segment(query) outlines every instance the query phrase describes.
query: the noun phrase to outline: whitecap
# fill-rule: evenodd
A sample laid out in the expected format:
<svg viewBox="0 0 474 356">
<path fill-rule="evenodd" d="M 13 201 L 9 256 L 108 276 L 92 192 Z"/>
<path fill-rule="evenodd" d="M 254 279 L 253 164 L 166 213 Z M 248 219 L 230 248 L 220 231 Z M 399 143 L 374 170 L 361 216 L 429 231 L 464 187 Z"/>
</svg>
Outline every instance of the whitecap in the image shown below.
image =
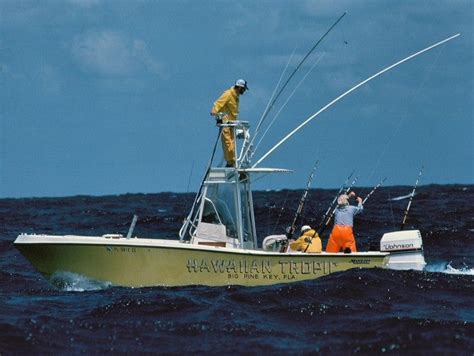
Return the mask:
<svg viewBox="0 0 474 356">
<path fill-rule="evenodd" d="M 430 272 L 437 272 L 449 274 L 464 275 L 474 275 L 474 268 L 470 268 L 467 266 L 459 268 L 459 269 L 452 266 L 450 262 L 434 262 L 436 263 L 432 263 L 428 264 L 425 268 L 425 271 Z"/>
<path fill-rule="evenodd" d="M 50 278 L 50 282 L 55 286 L 62 290 L 66 291 L 79 292 L 89 291 L 100 290 L 106 289 L 112 286 L 111 282 L 98 281 L 76 273 L 68 272 L 55 272 Z"/>
</svg>

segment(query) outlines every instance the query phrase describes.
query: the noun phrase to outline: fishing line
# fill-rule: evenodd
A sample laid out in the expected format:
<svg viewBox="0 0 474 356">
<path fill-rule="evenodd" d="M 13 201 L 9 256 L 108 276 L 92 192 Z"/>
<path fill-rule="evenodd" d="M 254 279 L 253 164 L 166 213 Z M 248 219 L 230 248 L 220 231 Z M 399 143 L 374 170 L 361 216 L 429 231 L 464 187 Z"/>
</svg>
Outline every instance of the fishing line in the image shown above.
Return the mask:
<svg viewBox="0 0 474 356">
<path fill-rule="evenodd" d="M 322 53 L 320 57 L 316 59 L 316 61 L 315 62 L 303 77 L 298 83 L 284 103 L 280 108 L 262 135 L 262 136 L 257 143 L 253 151 L 254 152 L 256 151 L 263 139 L 278 117 L 281 112 L 285 107 L 289 101 L 293 96 L 297 90 L 307 77 L 321 60 L 324 57 L 325 53 Z"/>
<path fill-rule="evenodd" d="M 343 43 L 346 45 L 350 44 L 349 43 L 346 39 L 345 34 L 344 27 L 340 27 L 340 28 L 342 35 Z"/>
<path fill-rule="evenodd" d="M 292 53 L 289 58 L 285 67 L 281 74 L 279 79 L 270 97 L 264 110 L 264 114 L 267 111 L 270 106 L 270 104 L 272 101 L 279 86 L 293 58 L 296 51 L 297 46 L 295 46 Z M 257 133 L 257 130 L 256 130 L 254 135 L 258 134 Z M 260 125 L 260 121 L 259 124 L 257 125 Z"/>
<path fill-rule="evenodd" d="M 392 197 L 391 199 L 390 187 L 388 190 L 389 201 L 391 213 L 392 221 L 392 225 L 395 226 L 395 219 L 393 210 Z"/>
<path fill-rule="evenodd" d="M 382 159 L 385 155 L 392 142 L 395 137 L 399 132 L 403 124 L 408 116 L 408 107 L 415 103 L 415 102 L 426 83 L 431 76 L 442 52 L 445 48 L 441 48 L 438 52 L 434 59 L 432 63 L 428 68 L 417 89 L 415 90 L 413 95 L 411 96 L 409 105 L 405 106 L 405 113 L 401 115 L 393 132 L 393 133 L 386 142 L 386 143 L 369 177 L 369 181 L 378 169 Z"/>
<path fill-rule="evenodd" d="M 280 210 L 276 221 L 273 225 L 272 235 L 273 233 L 274 235 L 277 226 L 278 226 L 282 214 L 285 209 L 286 204 L 289 194 L 290 190 L 287 190 L 285 198 L 282 206 Z"/>
<path fill-rule="evenodd" d="M 195 160 L 193 160 L 190 172 L 188 179 L 188 182 L 186 192 L 186 196 L 184 204 L 184 208 L 186 209 L 186 206 L 187 208 L 189 198 L 188 197 L 190 184 L 194 168 Z"/>
<path fill-rule="evenodd" d="M 277 90 L 285 74 L 288 67 L 291 62 L 296 51 L 296 45 L 294 49 L 294 50 L 289 58 L 285 67 L 281 74 L 279 79 L 267 103 L 264 113 L 269 109 L 270 103 L 274 97 Z M 249 153 L 250 149 L 251 150 L 254 139 L 255 135 L 257 134 L 257 130 L 256 130 L 252 139 L 245 149 L 243 153 L 242 157 L 246 157 Z M 251 151 L 250 156 L 253 156 L 253 152 Z M 249 162 L 251 158 L 252 157 L 248 157 Z M 260 126 L 260 121 L 259 124 Z"/>
<path fill-rule="evenodd" d="M 198 193 L 196 194 L 194 202 L 188 215 L 179 231 L 180 241 L 184 240 L 184 235 L 190 222 L 193 213 L 197 203 L 199 200 L 204 184 L 204 182 L 208 175 L 210 171 L 218 143 L 223 130 L 221 126 L 219 126 L 219 130 L 218 133 L 213 149 L 208 165 L 202 180 L 200 186 Z"/>
</svg>

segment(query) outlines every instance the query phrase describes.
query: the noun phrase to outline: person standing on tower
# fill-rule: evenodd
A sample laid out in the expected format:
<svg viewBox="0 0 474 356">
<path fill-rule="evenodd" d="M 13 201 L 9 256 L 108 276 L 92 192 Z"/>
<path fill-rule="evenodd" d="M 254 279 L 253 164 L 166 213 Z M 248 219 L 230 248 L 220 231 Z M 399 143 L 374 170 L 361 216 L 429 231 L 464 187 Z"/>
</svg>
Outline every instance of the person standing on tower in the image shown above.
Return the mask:
<svg viewBox="0 0 474 356">
<path fill-rule="evenodd" d="M 227 90 L 215 101 L 210 113 L 211 115 L 216 117 L 218 123 L 224 123 L 237 120 L 237 117 L 239 113 L 239 96 L 244 94 L 246 90 L 248 90 L 247 82 L 242 79 L 238 79 L 232 87 Z M 222 138 L 221 138 L 224 155 L 226 162 L 226 167 L 235 167 L 235 139 L 233 130 L 228 127 L 224 127 L 222 131 Z"/>
</svg>

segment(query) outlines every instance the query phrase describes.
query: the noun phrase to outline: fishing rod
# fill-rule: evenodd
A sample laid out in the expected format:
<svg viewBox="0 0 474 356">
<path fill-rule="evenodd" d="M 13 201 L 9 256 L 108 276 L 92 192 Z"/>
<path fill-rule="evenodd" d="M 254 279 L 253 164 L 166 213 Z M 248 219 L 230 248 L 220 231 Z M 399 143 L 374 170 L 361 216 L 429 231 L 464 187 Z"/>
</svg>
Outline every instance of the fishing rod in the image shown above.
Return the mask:
<svg viewBox="0 0 474 356">
<path fill-rule="evenodd" d="M 293 221 L 286 234 L 287 238 L 290 239 L 292 238 L 296 228 L 296 226 L 299 220 L 303 209 L 305 204 L 306 198 L 308 194 L 314 175 L 317 166 L 319 162 L 319 160 L 317 160 L 314 165 L 311 173 L 308 180 L 306 188 L 301 198 L 296 212 Z"/>
<path fill-rule="evenodd" d="M 342 192 L 350 180 L 354 173 L 354 171 L 352 171 L 340 188 L 338 192 L 336 194 L 325 213 L 324 213 L 322 218 L 318 226 L 315 230 L 317 231 L 320 229 L 327 217 L 336 201 L 338 197 Z"/>
<path fill-rule="evenodd" d="M 409 202 L 404 214 L 404 217 L 401 225 L 400 230 L 403 230 L 412 202 L 417 186 L 422 174 L 423 169 L 423 165 L 420 170 L 412 192 L 410 196 Z"/>
<path fill-rule="evenodd" d="M 325 231 L 335 213 L 337 206 L 335 208 L 333 202 L 329 209 L 331 212 L 329 216 L 328 215 L 325 222 L 323 226 L 318 226 L 318 230 L 317 230 L 320 235 Z M 356 176 L 351 183 L 343 192 L 343 194 L 348 194 L 357 181 L 358 180 L 358 176 Z M 339 196 L 339 193 L 335 198 L 336 201 Z"/>
<path fill-rule="evenodd" d="M 326 221 L 326 223 L 322 228 L 318 228 L 313 235 L 307 245 L 304 251 L 305 253 L 311 244 L 314 237 L 319 236 L 324 232 L 336 210 L 336 208 L 334 208 L 331 214 Z M 375 186 L 369 193 L 362 202 L 362 206 L 369 198 L 382 184 L 386 179 L 385 177 L 384 179 Z M 352 185 L 345 190 L 345 194 L 347 194 L 350 190 L 353 184 L 350 184 Z M 333 201 L 330 206 L 328 210 L 329 211 L 330 211 L 334 203 L 334 201 Z M 339 195 L 339 193 L 343 190 L 340 190 L 336 196 L 336 200 Z M 354 184 L 357 179 L 357 177 L 356 177 L 353 182 Z M 324 221 L 325 217 L 324 216 L 322 221 Z"/>
<path fill-rule="evenodd" d="M 385 177 L 371 190 L 363 200 L 362 203 L 362 205 L 365 204 L 365 203 L 371 196 L 384 182 L 387 178 Z"/>
<path fill-rule="evenodd" d="M 320 236 L 324 232 L 330 221 L 332 217 L 335 212 L 336 208 L 333 207 L 338 198 L 341 193 L 347 194 L 351 189 L 355 183 L 358 179 L 358 176 L 356 176 L 348 187 L 344 189 L 347 183 L 350 179 L 354 172 L 353 171 L 349 177 L 348 177 L 335 196 L 335 197 L 328 208 L 321 221 L 310 240 L 308 242 L 304 252 L 306 252 L 311 244 L 313 239 L 317 236 Z M 327 217 L 326 223 L 323 227 L 322 225 L 326 218 Z M 332 211 L 329 217 L 326 216 L 332 209 Z"/>
<path fill-rule="evenodd" d="M 303 58 L 296 67 L 282 86 L 271 102 L 271 104 L 267 106 L 262 115 L 256 128 L 254 135 L 254 140 L 257 135 L 258 131 L 263 123 L 263 122 L 268 115 L 270 111 L 279 97 L 290 81 L 305 61 L 315 49 L 329 33 L 342 19 L 348 12 L 344 12 L 336 21 L 320 38 L 310 50 Z"/>
<path fill-rule="evenodd" d="M 364 80 L 334 99 L 318 111 L 309 117 L 302 123 L 282 139 L 275 145 L 256 162 L 252 167 L 253 169 L 266 158 L 275 150 L 286 141 L 302 128 L 322 113 L 332 106 L 337 102 L 357 89 L 372 80 L 386 72 L 400 65 L 405 62 L 414 58 L 421 54 L 441 45 L 461 35 L 458 33 L 421 50 L 383 69 Z"/>
</svg>

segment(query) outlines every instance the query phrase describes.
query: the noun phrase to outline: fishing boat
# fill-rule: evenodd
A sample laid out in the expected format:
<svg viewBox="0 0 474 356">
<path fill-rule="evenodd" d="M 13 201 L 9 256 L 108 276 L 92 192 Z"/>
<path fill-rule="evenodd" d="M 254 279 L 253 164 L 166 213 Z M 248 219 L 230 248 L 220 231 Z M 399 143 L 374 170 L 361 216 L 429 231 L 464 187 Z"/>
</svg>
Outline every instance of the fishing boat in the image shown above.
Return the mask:
<svg viewBox="0 0 474 356">
<path fill-rule="evenodd" d="M 280 246 L 287 239 L 285 235 L 267 237 L 263 248 L 258 246 L 252 196 L 251 183 L 254 176 L 261 174 L 273 174 L 289 172 L 285 169 L 265 168 L 250 168 L 247 149 L 251 142 L 248 122 L 234 121 L 219 125 L 219 134 L 214 147 L 213 157 L 220 135 L 221 128 L 227 127 L 235 131 L 236 137 L 243 137 L 241 153 L 236 159 L 236 167 L 212 167 L 212 158 L 199 191 L 176 240 L 132 237 L 135 218 L 127 235 L 109 234 L 94 236 L 20 234 L 14 242 L 15 247 L 28 259 L 39 272 L 49 279 L 63 272 L 76 274 L 118 286 L 134 287 L 203 285 L 212 286 L 235 285 L 258 286 L 307 280 L 354 268 L 373 268 L 422 269 L 424 265 L 421 234 L 417 231 L 403 231 L 403 236 L 393 233 L 382 238 L 382 251 L 347 253 L 328 253 L 280 252 Z"/>
<path fill-rule="evenodd" d="M 175 240 L 133 237 L 134 219 L 127 235 L 111 234 L 95 236 L 20 234 L 14 242 L 15 247 L 27 258 L 40 273 L 50 280 L 59 273 L 73 273 L 99 281 L 108 282 L 116 286 L 136 287 L 157 286 L 182 286 L 195 285 L 218 286 L 233 285 L 260 286 L 309 280 L 355 268 L 423 269 L 425 265 L 421 233 L 417 230 L 390 231 L 381 237 L 379 251 L 344 253 L 312 253 L 293 251 L 281 247 L 288 245 L 286 234 L 264 237 L 262 245 L 258 244 L 251 186 L 251 182 L 261 174 L 282 174 L 290 171 L 278 168 L 263 168 L 258 165 L 290 137 L 321 113 L 362 85 L 395 67 L 458 36 L 457 34 L 413 54 L 383 69 L 342 94 L 311 116 L 279 142 L 256 162 L 252 164 L 253 148 L 249 123 L 244 121 L 233 121 L 218 123 L 218 135 L 203 179 L 190 211 Z M 214 163 L 215 152 L 221 140 L 221 133 L 224 128 L 231 129 L 235 138 L 235 167 L 226 167 Z"/>
</svg>

